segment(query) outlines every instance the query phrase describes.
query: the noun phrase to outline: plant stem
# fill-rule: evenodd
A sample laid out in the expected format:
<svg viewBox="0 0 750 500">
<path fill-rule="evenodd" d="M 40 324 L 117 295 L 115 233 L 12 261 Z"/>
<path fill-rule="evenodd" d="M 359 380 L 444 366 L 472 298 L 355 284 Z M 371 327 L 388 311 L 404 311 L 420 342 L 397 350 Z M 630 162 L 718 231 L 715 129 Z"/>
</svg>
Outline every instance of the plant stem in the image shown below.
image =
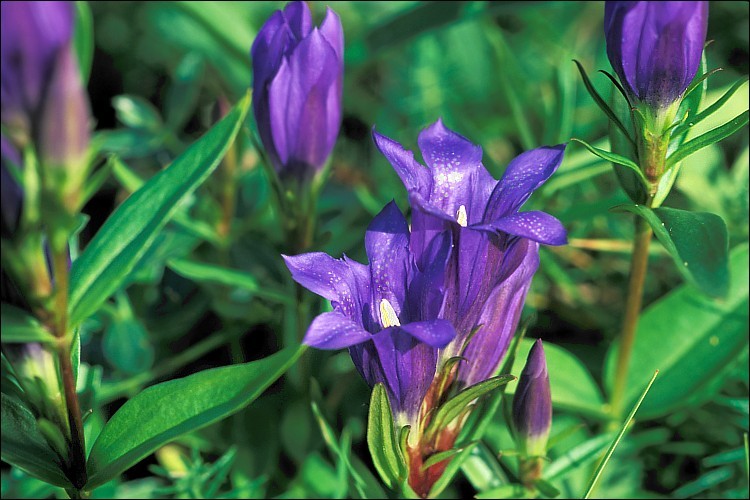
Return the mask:
<svg viewBox="0 0 750 500">
<path fill-rule="evenodd" d="M 643 291 L 648 263 L 649 247 L 653 233 L 649 225 L 643 218 L 636 216 L 635 221 L 635 234 L 628 286 L 628 290 L 625 307 L 625 313 L 622 325 L 614 385 L 611 403 L 614 417 L 619 418 L 623 410 L 625 393 L 630 360 L 635 338 L 642 302 Z"/>
<path fill-rule="evenodd" d="M 76 381 L 71 359 L 71 344 L 68 332 L 68 292 L 69 284 L 68 253 L 67 244 L 54 246 L 53 251 L 53 265 L 55 280 L 54 322 L 53 329 L 55 335 L 59 340 L 57 351 L 60 365 L 60 369 L 65 398 L 70 435 L 71 471 L 69 472 L 71 481 L 76 488 L 80 490 L 87 482 L 85 447 L 85 437 L 83 429 L 80 406 L 76 390 Z"/>
</svg>

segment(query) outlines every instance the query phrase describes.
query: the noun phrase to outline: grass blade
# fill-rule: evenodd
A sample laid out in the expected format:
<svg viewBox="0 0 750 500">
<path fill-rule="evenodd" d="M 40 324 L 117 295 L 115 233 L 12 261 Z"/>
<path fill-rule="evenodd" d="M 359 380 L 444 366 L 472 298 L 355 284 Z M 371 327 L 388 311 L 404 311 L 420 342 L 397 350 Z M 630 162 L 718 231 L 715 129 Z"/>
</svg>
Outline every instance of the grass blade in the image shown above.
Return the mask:
<svg viewBox="0 0 750 500">
<path fill-rule="evenodd" d="M 614 441 L 613 441 L 602 460 L 598 466 L 591 480 L 583 497 L 584 499 L 588 499 L 601 476 L 605 467 L 613 454 L 615 449 L 624 435 L 637 411 L 654 382 L 659 372 L 657 369 L 643 392 L 626 419 Z"/>
</svg>

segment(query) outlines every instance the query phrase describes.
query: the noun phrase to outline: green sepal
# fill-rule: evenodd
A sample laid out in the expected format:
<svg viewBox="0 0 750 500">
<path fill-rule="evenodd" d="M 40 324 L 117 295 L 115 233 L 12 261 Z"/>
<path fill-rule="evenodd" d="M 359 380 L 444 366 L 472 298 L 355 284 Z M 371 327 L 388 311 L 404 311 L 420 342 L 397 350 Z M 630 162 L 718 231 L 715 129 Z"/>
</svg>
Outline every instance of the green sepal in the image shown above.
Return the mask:
<svg viewBox="0 0 750 500">
<path fill-rule="evenodd" d="M 422 464 L 421 469 L 423 471 L 432 466 L 451 458 L 457 454 L 462 452 L 466 449 L 475 446 L 478 442 L 472 442 L 463 447 L 454 448 L 441 452 L 433 454 Z"/>
<path fill-rule="evenodd" d="M 673 137 L 677 137 L 685 134 L 694 126 L 720 109 L 736 92 L 741 86 L 748 82 L 748 80 L 738 80 L 717 100 L 715 102 L 699 113 L 692 116 L 689 114 L 686 115 L 684 120 L 672 132 Z"/>
<path fill-rule="evenodd" d="M 426 434 L 429 435 L 439 431 L 449 424 L 467 410 L 471 402 L 478 398 L 487 394 L 505 385 L 509 382 L 517 378 L 512 375 L 500 375 L 480 382 L 461 391 L 438 408 L 430 422 L 427 428 Z"/>
<path fill-rule="evenodd" d="M 678 268 L 688 281 L 692 282 L 706 293 L 712 296 L 721 297 L 726 295 L 729 284 L 728 255 L 728 235 L 726 225 L 719 215 L 703 212 L 692 212 L 670 208 L 661 208 L 651 209 L 642 205 L 621 205 L 612 209 L 616 211 L 628 211 L 643 217 L 652 228 L 657 238 L 669 252 Z"/>
<path fill-rule="evenodd" d="M 558 489 L 549 482 L 543 479 L 538 479 L 532 483 L 542 496 L 549 498 L 554 498 L 558 497 L 561 493 Z"/>
<path fill-rule="evenodd" d="M 582 78 L 585 88 L 602 111 L 606 114 L 609 119 L 633 145 L 636 145 L 628 130 L 616 114 L 599 94 L 593 86 L 581 63 L 574 59 L 573 61 L 577 66 Z"/>
<path fill-rule="evenodd" d="M 571 138 L 572 141 L 576 141 L 584 146 L 595 155 L 614 164 L 626 167 L 635 173 L 642 186 L 648 189 L 649 187 L 649 183 L 639 166 L 633 161 L 626 157 L 615 153 L 609 152 L 591 145 L 584 141 L 577 138 Z"/>
<path fill-rule="evenodd" d="M 385 388 L 382 384 L 376 384 L 372 392 L 368 417 L 367 442 L 375 467 L 386 486 L 391 489 L 397 489 L 406 476 L 406 468 L 397 437 L 392 410 L 388 398 Z"/>
</svg>

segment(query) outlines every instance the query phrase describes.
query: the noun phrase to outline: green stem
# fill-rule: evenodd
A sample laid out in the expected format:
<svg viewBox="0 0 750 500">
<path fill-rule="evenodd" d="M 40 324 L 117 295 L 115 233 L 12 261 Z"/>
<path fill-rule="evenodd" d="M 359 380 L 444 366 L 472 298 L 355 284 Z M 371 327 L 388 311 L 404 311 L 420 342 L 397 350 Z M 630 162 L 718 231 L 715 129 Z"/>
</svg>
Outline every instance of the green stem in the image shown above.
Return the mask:
<svg viewBox="0 0 750 500">
<path fill-rule="evenodd" d="M 60 340 L 57 351 L 60 365 L 60 369 L 65 398 L 70 436 L 71 469 L 69 473 L 73 485 L 80 490 L 85 484 L 87 480 L 85 446 L 85 437 L 83 429 L 80 406 L 76 390 L 76 381 L 71 359 L 71 344 L 68 332 L 68 298 L 69 278 L 67 244 L 57 245 L 52 249 L 55 284 L 54 318 L 53 329 L 55 335 Z"/>
<path fill-rule="evenodd" d="M 628 290 L 625 307 L 625 313 L 622 325 L 614 385 L 611 403 L 614 417 L 619 418 L 623 410 L 625 393 L 630 360 L 635 339 L 642 303 L 643 291 L 648 263 L 649 247 L 653 233 L 650 227 L 643 218 L 636 216 L 635 225 L 635 235 L 628 286 Z M 617 420 L 612 421 L 617 425 Z"/>
</svg>

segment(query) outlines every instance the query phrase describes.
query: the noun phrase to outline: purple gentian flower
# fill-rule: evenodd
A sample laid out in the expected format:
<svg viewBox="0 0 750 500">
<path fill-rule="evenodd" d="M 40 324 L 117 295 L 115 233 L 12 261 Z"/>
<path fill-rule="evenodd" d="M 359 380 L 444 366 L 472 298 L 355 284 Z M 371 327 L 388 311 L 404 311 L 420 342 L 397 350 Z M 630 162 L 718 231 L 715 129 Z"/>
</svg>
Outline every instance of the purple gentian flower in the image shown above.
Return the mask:
<svg viewBox="0 0 750 500">
<path fill-rule="evenodd" d="M 256 37 L 251 50 L 253 69 L 253 109 L 262 142 L 272 164 L 282 177 L 307 178 L 323 167 L 334 146 L 340 127 L 342 115 L 343 55 L 343 32 L 339 17 L 329 8 L 320 28 L 313 27 L 309 9 L 304 2 L 292 2 L 282 11 L 276 11 L 265 23 Z"/>
<path fill-rule="evenodd" d="M 357 369 L 371 387 L 380 382 L 386 387 L 397 424 L 404 425 L 416 422 L 423 399 L 436 372 L 438 349 L 446 346 L 455 337 L 455 330 L 448 321 L 437 318 L 443 306 L 444 272 L 451 242 L 448 234 L 436 239 L 417 256 L 410 249 L 408 224 L 395 203 L 391 201 L 373 220 L 366 232 L 365 246 L 369 264 L 364 265 L 344 257 L 338 260 L 320 252 L 284 257 L 287 266 L 298 283 L 332 302 L 333 311 L 322 313 L 313 320 L 304 339 L 305 344 L 322 349 L 348 348 Z"/>
<path fill-rule="evenodd" d="M 512 420 L 519 446 L 523 455 L 528 456 L 544 456 L 551 426 L 552 416 L 552 407 L 550 386 L 545 355 L 541 339 L 537 339 L 530 350 L 526 364 L 519 379 L 512 406 Z"/>
<path fill-rule="evenodd" d="M 662 109 L 679 100 L 698 70 L 706 38 L 708 14 L 708 1 L 606 1 L 604 27 L 609 59 L 622 84 L 631 96 L 653 108 Z"/>
<path fill-rule="evenodd" d="M 44 165 L 54 167 L 69 166 L 81 172 L 85 171 L 82 161 L 88 148 L 90 132 L 90 111 L 87 97 L 71 42 L 75 15 L 73 2 L 2 2 L 2 48 L 0 52 L 2 71 L 2 123 L 11 140 L 23 147 L 31 139 L 35 144 Z"/>
<path fill-rule="evenodd" d="M 409 192 L 412 208 L 412 250 L 417 256 L 446 230 L 452 235 L 454 246 L 446 276 L 446 300 L 441 316 L 454 325 L 458 336 L 441 352 L 442 361 L 461 354 L 468 362 L 460 365 L 458 377 L 460 385 L 471 385 L 491 377 L 500 365 L 516 328 L 527 292 L 538 265 L 538 243 L 561 245 L 566 243 L 566 233 L 560 221 L 545 213 L 536 211 L 518 212 L 531 193 L 555 171 L 562 161 L 565 146 L 544 147 L 523 153 L 510 163 L 500 181 L 495 180 L 482 165 L 482 149 L 446 127 L 439 120 L 420 133 L 418 143 L 428 169 L 414 160 L 413 154 L 391 139 L 374 132 L 374 139 L 378 147 L 394 167 Z"/>
</svg>

